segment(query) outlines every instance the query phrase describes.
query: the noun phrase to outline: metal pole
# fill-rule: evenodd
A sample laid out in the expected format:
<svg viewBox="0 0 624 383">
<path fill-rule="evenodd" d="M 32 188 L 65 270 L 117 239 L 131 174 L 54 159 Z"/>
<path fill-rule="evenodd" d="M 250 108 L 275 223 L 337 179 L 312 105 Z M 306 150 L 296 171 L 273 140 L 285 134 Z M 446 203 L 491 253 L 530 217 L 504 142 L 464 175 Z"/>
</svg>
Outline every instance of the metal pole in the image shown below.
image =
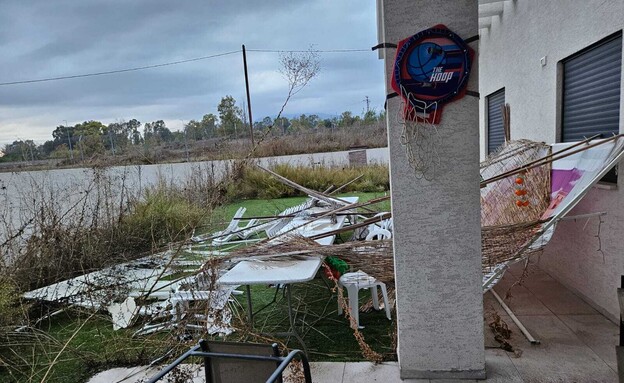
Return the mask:
<svg viewBox="0 0 624 383">
<path fill-rule="evenodd" d="M 253 309 L 252 305 L 251 294 L 250 285 L 246 285 L 247 299 L 249 322 L 250 328 L 254 329 L 253 328 Z"/>
<path fill-rule="evenodd" d="M 83 135 L 80 135 L 79 137 L 78 144 L 80 152 L 81 157 L 81 161 L 85 162 L 84 161 L 84 159 L 83 146 L 81 142 Z"/>
<path fill-rule="evenodd" d="M 607 211 L 602 211 L 604 212 L 599 212 L 589 213 L 572 216 L 565 216 L 559 219 L 560 221 L 573 220 L 588 218 L 592 218 L 593 217 L 607 215 Z"/>
<path fill-rule="evenodd" d="M 292 311 L 291 284 L 285 284 L 285 290 L 287 298 L 288 311 L 290 326 L 291 327 L 289 335 L 293 335 L 300 343 L 303 349 L 304 354 L 307 356 L 308 354 L 306 345 L 303 340 L 303 339 L 299 334 L 296 329 L 295 324 L 295 318 Z"/>
<path fill-rule="evenodd" d="M 186 156 L 187 162 L 190 161 L 188 145 L 188 141 L 187 134 L 185 131 L 185 146 Z"/>
<path fill-rule="evenodd" d="M 64 120 L 65 124 L 65 129 L 67 134 L 69 146 L 70 154 L 70 159 L 72 160 L 74 159 L 73 154 L 72 145 L 68 128 L 67 124 L 67 120 Z"/>
<path fill-rule="evenodd" d="M 111 146 L 111 148 L 113 156 L 115 156 L 115 149 L 113 140 L 112 136 L 112 132 L 109 128 L 108 133 Z"/>
<path fill-rule="evenodd" d="M 249 120 L 250 130 L 250 136 L 252 147 L 255 147 L 254 140 L 253 127 L 252 110 L 250 98 L 248 72 L 247 66 L 246 51 L 244 43 L 242 46 L 243 59 L 246 90 L 247 101 L 248 109 Z"/>
<path fill-rule="evenodd" d="M 493 289 L 489 290 L 499 303 L 519 328 L 524 335 L 531 344 L 540 344 L 540 341 L 535 339 L 524 326 L 511 310 L 504 302 L 500 296 Z"/>
</svg>

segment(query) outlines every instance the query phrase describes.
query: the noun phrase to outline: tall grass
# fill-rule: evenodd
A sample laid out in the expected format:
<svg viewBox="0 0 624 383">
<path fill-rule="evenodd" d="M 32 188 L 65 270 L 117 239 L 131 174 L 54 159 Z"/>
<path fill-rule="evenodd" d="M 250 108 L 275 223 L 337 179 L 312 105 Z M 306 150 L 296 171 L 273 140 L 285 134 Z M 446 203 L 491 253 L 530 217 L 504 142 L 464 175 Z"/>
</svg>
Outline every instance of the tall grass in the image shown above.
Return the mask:
<svg viewBox="0 0 624 383">
<path fill-rule="evenodd" d="M 347 184 L 341 192 L 380 192 L 389 190 L 389 177 L 387 165 L 369 165 L 364 167 L 320 166 L 311 167 L 303 166 L 296 166 L 285 164 L 272 165 L 273 171 L 301 185 L 310 189 L 322 191 L 332 185 L 337 188 Z M 244 167 L 242 175 L 229 185 L 227 195 L 229 200 L 244 199 L 269 199 L 298 196 L 304 195 L 301 192 L 280 182 L 268 173 L 256 167 Z"/>
<path fill-rule="evenodd" d="M 18 290 L 12 279 L 7 278 L 7 276 L 0 274 L 0 328 L 14 324 L 16 319 L 22 315 Z"/>
<path fill-rule="evenodd" d="M 119 236 L 124 239 L 126 249 L 130 245 L 138 251 L 142 251 L 150 249 L 154 250 L 168 243 L 185 239 L 201 221 L 205 214 L 203 209 L 191 203 L 174 190 L 167 189 L 161 185 L 160 186 L 147 191 L 144 199 L 134 205 L 130 213 L 122 217 L 119 227 Z"/>
<path fill-rule="evenodd" d="M 97 168 L 92 170 L 86 181 L 60 188 L 44 182 L 31 181 L 31 190 L 23 190 L 18 220 L 6 215 L 1 217 L 0 246 L 0 381 L 61 381 L 63 376 L 70 376 L 69 381 L 82 380 L 86 369 L 98 369 L 111 365 L 128 365 L 145 363 L 166 351 L 162 347 L 173 344 L 174 339 L 160 337 L 130 341 L 127 334 L 111 332 L 109 319 L 105 313 L 73 311 L 62 319 L 39 321 L 44 315 L 56 310 L 60 304 L 38 302 L 34 304 L 21 300 L 24 292 L 98 269 L 138 258 L 173 242 L 181 243 L 188 238 L 198 224 L 207 217 L 221 194 L 211 169 L 197 169 L 193 177 L 176 184 L 162 180 L 155 185 L 138 191 L 129 187 L 128 173 L 120 174 Z M 119 343 L 117 352 L 111 352 L 97 337 Z M 115 286 L 109 286 L 111 298 L 115 296 Z M 15 332 L 17 326 L 24 326 L 27 331 Z M 100 346 L 103 350 L 93 349 L 92 345 Z"/>
<path fill-rule="evenodd" d="M 0 266 L 0 274 L 15 281 L 20 291 L 25 291 L 79 275 L 100 268 L 134 259 L 169 243 L 185 240 L 216 203 L 212 201 L 218 193 L 214 186 L 213 175 L 196 173 L 197 177 L 177 185 L 163 181 L 141 191 L 131 190 L 127 185 L 129 174 L 110 174 L 104 169 L 94 169 L 86 185 L 70 185 L 65 188 L 54 188 L 50 185 L 33 183 L 31 191 L 24 191 L 18 224 L 13 223 L 15 217 L 1 217 L 3 229 L 0 233 Z"/>
<path fill-rule="evenodd" d="M 5 372 L 10 371 L 15 381 L 40 381 L 48 369 L 54 369 L 54 381 L 60 381 L 65 369 L 85 369 L 77 365 L 83 363 L 96 370 L 106 367 L 144 363 L 172 347 L 186 347 L 179 339 L 182 330 L 163 336 L 155 336 L 126 345 L 123 341 L 129 334 L 111 332 L 109 318 L 104 315 L 73 313 L 61 320 L 37 322 L 38 317 L 57 307 L 53 305 L 29 305 L 20 298 L 23 292 L 91 271 L 135 259 L 174 242 L 182 244 L 197 226 L 210 221 L 213 208 L 222 203 L 255 198 L 268 199 L 301 195 L 298 191 L 283 185 L 267 173 L 249 164 L 233 162 L 223 172 L 217 173 L 213 167 L 197 167 L 188 179 L 176 182 L 162 180 L 155 185 L 139 191 L 129 188 L 128 174 L 113 176 L 104 169 L 94 169 L 87 185 L 68 187 L 62 190 L 53 190 L 47 185 L 32 183 L 32 190 L 24 193 L 21 223 L 16 226 L 9 223 L 11 217 L 3 216 L 0 223 L 6 229 L 0 238 L 0 381 L 8 376 Z M 308 188 L 322 191 L 330 185 L 338 187 L 360 177 L 344 188 L 343 192 L 360 191 L 384 191 L 389 189 L 388 170 L 386 166 L 344 167 L 340 166 L 314 167 L 273 165 L 274 171 Z M 126 351 L 115 353 L 107 349 L 100 354 L 89 345 L 98 340 L 111 339 Z M 28 326 L 29 332 L 15 333 L 14 328 L 21 325 Z M 54 364 L 59 353 L 69 354 L 59 359 L 63 361 L 57 369 Z M 51 326 L 44 331 L 43 325 Z"/>
<path fill-rule="evenodd" d="M 343 128 L 332 132 L 328 130 L 314 132 L 294 135 L 276 136 L 270 137 L 258 147 L 254 154 L 258 157 L 266 157 L 288 155 L 338 151 L 347 150 L 354 147 L 385 147 L 387 144 L 387 134 L 385 125 L 380 123 L 368 125 L 361 125 Z"/>
</svg>

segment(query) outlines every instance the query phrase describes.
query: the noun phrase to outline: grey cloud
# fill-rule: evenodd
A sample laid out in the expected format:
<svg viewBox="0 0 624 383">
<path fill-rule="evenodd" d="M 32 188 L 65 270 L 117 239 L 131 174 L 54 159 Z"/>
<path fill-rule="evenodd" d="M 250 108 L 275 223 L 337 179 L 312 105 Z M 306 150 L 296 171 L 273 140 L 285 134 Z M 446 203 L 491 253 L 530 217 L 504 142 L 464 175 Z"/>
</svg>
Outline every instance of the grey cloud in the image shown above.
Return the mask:
<svg viewBox="0 0 624 383">
<path fill-rule="evenodd" d="M 0 0 L 0 82 L 96 72 L 162 63 L 239 49 L 243 42 L 249 49 L 307 49 L 312 43 L 316 49 L 350 48 L 368 48 L 376 43 L 374 2 L 316 0 L 302 1 L 249 1 L 91 0 L 27 1 Z M 145 122 L 160 119 L 196 119 L 207 113 L 214 112 L 221 97 L 229 93 L 241 102 L 244 98 L 241 56 L 226 57 L 130 73 L 16 86 L 0 86 L 0 145 L 16 126 L 25 125 L 34 136 L 45 136 L 63 119 L 96 119 L 107 120 L 138 118 Z M 322 73 L 289 104 L 288 113 L 339 113 L 355 103 L 354 113 L 360 113 L 358 103 L 367 94 L 380 106 L 383 102 L 383 65 L 374 52 L 341 54 L 321 54 Z M 254 117 L 274 116 L 283 101 L 286 84 L 252 84 Z M 259 73 L 278 71 L 278 54 L 249 52 L 250 71 Z M 275 76 L 264 76 L 276 82 Z"/>
</svg>

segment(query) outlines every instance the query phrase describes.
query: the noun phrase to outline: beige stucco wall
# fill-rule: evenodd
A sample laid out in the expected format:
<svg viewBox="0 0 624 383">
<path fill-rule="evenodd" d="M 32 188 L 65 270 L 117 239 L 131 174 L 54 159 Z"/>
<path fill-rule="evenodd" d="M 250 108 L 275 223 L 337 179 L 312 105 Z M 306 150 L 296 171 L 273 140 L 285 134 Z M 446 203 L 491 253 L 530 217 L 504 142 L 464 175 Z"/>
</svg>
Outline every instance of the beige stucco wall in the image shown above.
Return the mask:
<svg viewBox="0 0 624 383">
<path fill-rule="evenodd" d="M 478 99 L 469 96 L 447 105 L 438 129 L 445 132 L 445 138 L 435 143 L 440 162 L 436 166 L 435 176 L 429 180 L 419 177 L 409 164 L 406 149 L 401 143 L 402 127 L 396 117 L 401 107 L 399 96 L 389 100 L 387 113 L 392 203 L 395 276 L 397 297 L 398 358 L 401 378 L 485 378 L 485 359 L 483 337 L 482 273 L 481 268 L 478 172 Z M 383 19 L 383 41 L 397 42 L 438 23 L 444 24 L 459 35 L 467 37 L 477 35 L 477 5 L 475 0 L 440 1 L 436 0 L 384 0 L 381 15 Z M 386 92 L 393 92 L 389 84 L 394 64 L 394 51 L 385 58 L 386 78 Z M 473 67 L 468 83 L 468 89 L 475 90 L 478 86 L 478 67 Z"/>
<path fill-rule="evenodd" d="M 511 107 L 511 139 L 526 138 L 550 143 L 557 142 L 559 135 L 559 123 L 558 100 L 560 96 L 560 61 L 586 47 L 624 28 L 624 0 L 514 0 L 505 2 L 503 15 L 493 17 L 491 28 L 480 30 L 480 118 L 481 158 L 486 154 L 485 105 L 486 96 L 505 86 L 506 101 Z M 568 221 L 560 223 L 553 239 L 539 259 L 539 266 L 574 291 L 614 321 L 620 316 L 615 290 L 624 271 L 624 176 L 620 175 L 618 187 L 611 190 L 594 188 L 569 215 L 574 215 L 588 212 L 607 211 L 601 230 L 602 253 L 597 251 L 599 245 L 597 237 L 598 219 L 594 218 L 585 226 L 585 221 L 578 222 Z M 624 132 L 624 104 L 620 109 L 620 132 Z M 546 56 L 546 65 L 542 66 L 540 60 Z"/>
</svg>

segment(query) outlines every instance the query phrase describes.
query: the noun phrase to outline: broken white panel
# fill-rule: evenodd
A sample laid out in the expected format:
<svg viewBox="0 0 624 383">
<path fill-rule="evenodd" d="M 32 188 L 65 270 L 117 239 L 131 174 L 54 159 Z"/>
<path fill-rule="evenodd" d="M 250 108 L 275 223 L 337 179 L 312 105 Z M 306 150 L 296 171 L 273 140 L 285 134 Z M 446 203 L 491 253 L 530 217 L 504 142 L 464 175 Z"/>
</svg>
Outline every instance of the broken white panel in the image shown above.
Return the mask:
<svg viewBox="0 0 624 383">
<path fill-rule="evenodd" d="M 113 303 L 108 306 L 107 310 L 111 315 L 113 324 L 113 328 L 115 331 L 121 329 L 131 326 L 138 313 L 138 308 L 135 301 L 133 297 L 127 297 L 123 302 L 119 303 Z"/>
</svg>

